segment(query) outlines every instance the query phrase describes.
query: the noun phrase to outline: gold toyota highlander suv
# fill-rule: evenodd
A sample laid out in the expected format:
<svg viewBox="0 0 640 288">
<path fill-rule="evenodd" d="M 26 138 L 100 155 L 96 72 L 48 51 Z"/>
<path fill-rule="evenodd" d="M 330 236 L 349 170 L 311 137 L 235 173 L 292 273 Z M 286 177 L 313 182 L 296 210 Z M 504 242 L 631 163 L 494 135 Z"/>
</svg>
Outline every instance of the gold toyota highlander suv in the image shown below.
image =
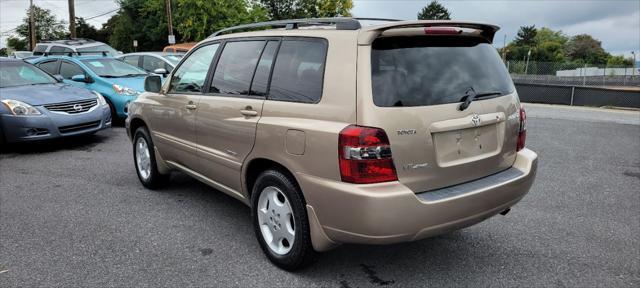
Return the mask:
<svg viewBox="0 0 640 288">
<path fill-rule="evenodd" d="M 508 73 L 491 43 L 498 26 L 456 21 L 386 21 L 350 18 L 331 18 L 276 21 L 238 26 L 222 30 L 196 45 L 182 60 L 162 84 L 159 76 L 149 76 L 144 83 L 146 92 L 130 104 L 126 127 L 133 144 L 133 157 L 138 176 L 144 186 L 153 189 L 166 185 L 170 171 L 181 171 L 251 206 L 253 226 L 259 243 L 268 258 L 279 267 L 290 270 L 309 264 L 320 253 L 343 243 L 384 244 L 416 240 L 469 226 L 498 214 L 506 214 L 530 189 L 536 173 L 537 154 L 525 148 L 525 114 Z"/>
</svg>

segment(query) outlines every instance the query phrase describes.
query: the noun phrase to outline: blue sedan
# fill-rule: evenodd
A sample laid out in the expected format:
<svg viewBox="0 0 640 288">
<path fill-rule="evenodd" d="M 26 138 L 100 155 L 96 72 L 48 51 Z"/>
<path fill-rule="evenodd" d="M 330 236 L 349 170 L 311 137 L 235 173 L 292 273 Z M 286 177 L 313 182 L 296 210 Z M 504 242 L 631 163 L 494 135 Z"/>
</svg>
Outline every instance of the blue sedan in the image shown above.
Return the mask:
<svg viewBox="0 0 640 288">
<path fill-rule="evenodd" d="M 18 59 L 0 59 L 0 142 L 15 143 L 94 133 L 100 130 L 110 127 L 112 121 L 109 107 L 106 101 L 100 93 L 66 84 L 29 63 Z"/>
<path fill-rule="evenodd" d="M 29 61 L 42 69 L 52 75 L 59 75 L 63 78 L 65 83 L 99 92 L 105 97 L 111 109 L 113 118 L 119 119 L 123 119 L 127 117 L 127 109 L 128 103 L 136 99 L 138 95 L 144 91 L 144 79 L 149 74 L 145 71 L 114 58 L 98 55 L 79 55 L 67 56 L 58 55 L 54 56 L 47 56 L 29 60 Z"/>
</svg>

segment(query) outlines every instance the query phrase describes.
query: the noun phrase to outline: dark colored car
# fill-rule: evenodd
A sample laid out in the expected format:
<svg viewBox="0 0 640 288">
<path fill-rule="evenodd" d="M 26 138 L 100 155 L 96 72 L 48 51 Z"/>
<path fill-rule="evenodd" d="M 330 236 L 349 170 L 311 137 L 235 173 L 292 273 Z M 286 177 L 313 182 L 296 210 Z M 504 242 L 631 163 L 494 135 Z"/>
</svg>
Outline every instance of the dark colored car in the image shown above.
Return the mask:
<svg viewBox="0 0 640 288">
<path fill-rule="evenodd" d="M 0 143 L 5 142 L 12 143 L 39 140 L 94 133 L 111 126 L 111 116 L 109 107 L 102 95 L 96 92 L 63 83 L 61 79 L 54 77 L 35 66 L 21 60 L 13 59 L 0 59 Z"/>
</svg>

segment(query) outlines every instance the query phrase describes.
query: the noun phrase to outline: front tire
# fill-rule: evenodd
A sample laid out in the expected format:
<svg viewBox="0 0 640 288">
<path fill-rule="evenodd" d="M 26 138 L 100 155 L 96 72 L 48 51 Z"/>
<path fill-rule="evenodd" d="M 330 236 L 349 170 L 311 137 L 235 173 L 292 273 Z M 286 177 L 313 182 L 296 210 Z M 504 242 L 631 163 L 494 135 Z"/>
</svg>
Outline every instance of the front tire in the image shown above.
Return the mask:
<svg viewBox="0 0 640 288">
<path fill-rule="evenodd" d="M 152 139 L 147 128 L 143 126 L 137 129 L 134 134 L 133 143 L 133 152 L 134 162 L 137 174 L 140 181 L 146 188 L 154 190 L 165 186 L 168 184 L 169 176 L 160 173 L 157 168 L 157 164 L 154 151 L 155 151 Z"/>
<path fill-rule="evenodd" d="M 255 234 L 262 249 L 270 261 L 279 267 L 288 271 L 299 269 L 309 265 L 317 258 L 317 254 L 313 249 L 310 236 L 310 229 L 304 199 L 295 181 L 288 175 L 277 170 L 267 170 L 259 175 L 254 186 L 252 194 L 252 217 Z"/>
</svg>

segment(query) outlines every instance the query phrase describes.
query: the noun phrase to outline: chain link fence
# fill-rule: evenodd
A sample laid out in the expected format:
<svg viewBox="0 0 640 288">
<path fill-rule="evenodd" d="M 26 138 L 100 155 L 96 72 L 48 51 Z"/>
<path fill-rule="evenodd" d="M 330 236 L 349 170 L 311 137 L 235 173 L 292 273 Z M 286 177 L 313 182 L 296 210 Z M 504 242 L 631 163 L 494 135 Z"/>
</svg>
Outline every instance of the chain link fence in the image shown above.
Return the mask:
<svg viewBox="0 0 640 288">
<path fill-rule="evenodd" d="M 607 65 L 545 62 L 507 61 L 506 65 L 515 83 L 540 84 L 600 87 L 640 87 L 640 68 L 629 65 L 619 65 L 613 66 Z"/>
<path fill-rule="evenodd" d="M 527 102 L 588 106 L 610 106 L 640 108 L 640 68 L 631 66 L 593 65 L 587 64 L 526 61 L 509 61 L 505 63 L 518 90 L 519 95 L 522 101 Z"/>
</svg>

